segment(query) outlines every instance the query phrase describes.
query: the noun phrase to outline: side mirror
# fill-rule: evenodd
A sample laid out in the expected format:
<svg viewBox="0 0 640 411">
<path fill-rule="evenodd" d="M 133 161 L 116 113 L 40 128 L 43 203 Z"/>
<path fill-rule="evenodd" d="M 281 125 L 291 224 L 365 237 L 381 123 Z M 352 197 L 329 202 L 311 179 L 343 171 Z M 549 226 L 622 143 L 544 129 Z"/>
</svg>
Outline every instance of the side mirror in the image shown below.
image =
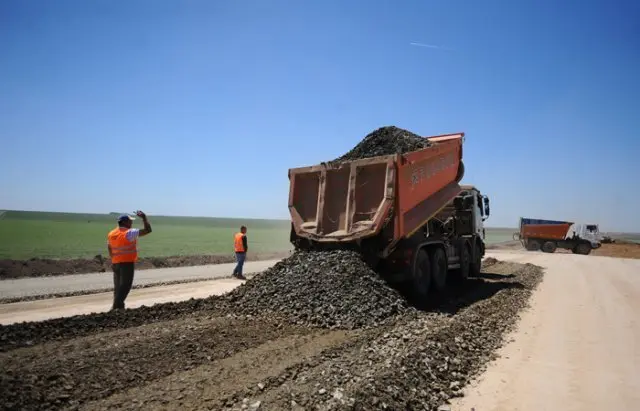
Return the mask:
<svg viewBox="0 0 640 411">
<path fill-rule="evenodd" d="M 483 196 L 483 202 L 485 211 L 485 215 L 488 216 L 490 215 L 490 206 L 489 199 L 487 196 Z"/>
</svg>

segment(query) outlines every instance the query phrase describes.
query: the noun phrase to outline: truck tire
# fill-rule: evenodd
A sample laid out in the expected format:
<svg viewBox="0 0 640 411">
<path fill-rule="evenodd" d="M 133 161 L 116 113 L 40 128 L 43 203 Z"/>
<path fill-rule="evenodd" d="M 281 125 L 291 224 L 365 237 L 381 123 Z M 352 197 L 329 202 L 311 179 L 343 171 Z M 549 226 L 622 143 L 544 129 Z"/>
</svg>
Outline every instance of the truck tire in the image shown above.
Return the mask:
<svg viewBox="0 0 640 411">
<path fill-rule="evenodd" d="M 431 266 L 431 275 L 434 287 L 435 287 L 436 291 L 440 293 L 444 291 L 446 287 L 446 283 L 448 267 L 447 262 L 446 255 L 443 249 L 439 247 L 433 247 L 430 251 L 429 255 Z"/>
<path fill-rule="evenodd" d="M 585 255 L 589 255 L 591 252 L 592 248 L 590 244 L 586 243 L 579 243 L 579 244 L 575 246 L 572 250 L 573 254 Z"/>
<path fill-rule="evenodd" d="M 535 240 L 527 240 L 527 244 L 526 249 L 529 251 L 538 251 L 541 249 L 541 245 L 539 241 Z"/>
<path fill-rule="evenodd" d="M 552 241 L 546 241 L 542 246 L 542 251 L 546 253 L 553 253 L 556 251 L 557 247 L 556 243 Z"/>
<path fill-rule="evenodd" d="M 431 266 L 429 256 L 426 250 L 422 249 L 417 253 L 416 260 L 412 269 L 410 284 L 410 293 L 412 298 L 417 302 L 423 302 L 427 299 L 429 290 L 431 285 Z"/>
<path fill-rule="evenodd" d="M 458 284 L 462 283 L 467 280 L 469 276 L 471 255 L 470 246 L 468 243 L 464 243 L 461 247 L 460 253 L 460 257 L 459 261 L 461 266 L 451 272 L 451 277 L 452 281 Z"/>
<path fill-rule="evenodd" d="M 481 271 L 482 256 L 482 252 L 479 242 L 475 242 L 473 249 L 473 252 L 471 257 L 472 259 L 470 265 L 469 272 L 469 276 L 475 277 L 479 276 Z"/>
</svg>

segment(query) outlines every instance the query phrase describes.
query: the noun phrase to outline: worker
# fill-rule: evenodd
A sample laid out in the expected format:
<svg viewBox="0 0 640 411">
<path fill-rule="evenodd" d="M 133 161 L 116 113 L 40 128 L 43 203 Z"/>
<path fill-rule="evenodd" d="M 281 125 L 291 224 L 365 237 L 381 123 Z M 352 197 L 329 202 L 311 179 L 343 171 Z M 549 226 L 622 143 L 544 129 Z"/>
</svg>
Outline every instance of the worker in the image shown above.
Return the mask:
<svg viewBox="0 0 640 411">
<path fill-rule="evenodd" d="M 236 278 L 241 279 L 246 279 L 243 275 L 243 266 L 246 258 L 246 254 L 248 249 L 247 235 L 246 237 L 247 229 L 245 225 L 240 228 L 240 232 L 236 233 L 234 237 L 234 249 L 236 257 L 237 264 L 235 268 L 232 275 Z"/>
<path fill-rule="evenodd" d="M 137 210 L 136 215 L 142 219 L 144 225 L 143 229 L 132 228 L 133 218 L 126 214 L 120 215 L 117 221 L 118 227 L 109 232 L 107 237 L 108 241 L 108 251 L 111 258 L 113 272 L 114 286 L 114 296 L 112 310 L 125 309 L 125 301 L 131 289 L 133 281 L 135 264 L 138 256 L 137 249 L 137 241 L 139 237 L 145 236 L 153 231 L 145 213 Z"/>
</svg>

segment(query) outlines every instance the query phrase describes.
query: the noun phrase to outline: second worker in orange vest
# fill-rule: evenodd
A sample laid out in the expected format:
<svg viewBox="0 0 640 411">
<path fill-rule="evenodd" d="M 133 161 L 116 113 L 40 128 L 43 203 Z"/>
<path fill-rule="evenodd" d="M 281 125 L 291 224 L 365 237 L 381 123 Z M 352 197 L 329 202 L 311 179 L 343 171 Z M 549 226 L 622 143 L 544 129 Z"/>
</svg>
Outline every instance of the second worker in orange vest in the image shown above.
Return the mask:
<svg viewBox="0 0 640 411">
<path fill-rule="evenodd" d="M 239 279 L 246 279 L 243 275 L 242 271 L 248 249 L 248 244 L 246 234 L 247 230 L 246 226 L 242 226 L 239 232 L 235 234 L 234 239 L 234 249 L 236 257 L 237 263 L 232 275 Z"/>
<path fill-rule="evenodd" d="M 139 210 L 135 214 L 143 220 L 144 226 L 142 230 L 132 228 L 132 218 L 125 214 L 121 215 L 118 219 L 118 227 L 109 232 L 107 237 L 108 241 L 108 251 L 111 258 L 114 282 L 114 297 L 112 310 L 122 309 L 126 308 L 124 302 L 131 289 L 133 281 L 135 264 L 138 256 L 137 251 L 137 239 L 152 232 L 151 226 L 147 219 L 146 214 Z"/>
</svg>

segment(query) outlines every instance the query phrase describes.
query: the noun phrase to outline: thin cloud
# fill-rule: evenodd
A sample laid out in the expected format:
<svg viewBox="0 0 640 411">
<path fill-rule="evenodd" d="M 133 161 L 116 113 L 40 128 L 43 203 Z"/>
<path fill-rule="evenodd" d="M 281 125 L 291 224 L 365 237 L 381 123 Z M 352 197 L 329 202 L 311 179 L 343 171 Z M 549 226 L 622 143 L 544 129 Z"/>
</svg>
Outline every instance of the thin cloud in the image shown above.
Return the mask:
<svg viewBox="0 0 640 411">
<path fill-rule="evenodd" d="M 427 48 L 433 49 L 446 50 L 452 50 L 451 48 L 435 45 L 428 44 L 416 42 L 410 42 L 409 44 L 412 46 Z"/>
</svg>

